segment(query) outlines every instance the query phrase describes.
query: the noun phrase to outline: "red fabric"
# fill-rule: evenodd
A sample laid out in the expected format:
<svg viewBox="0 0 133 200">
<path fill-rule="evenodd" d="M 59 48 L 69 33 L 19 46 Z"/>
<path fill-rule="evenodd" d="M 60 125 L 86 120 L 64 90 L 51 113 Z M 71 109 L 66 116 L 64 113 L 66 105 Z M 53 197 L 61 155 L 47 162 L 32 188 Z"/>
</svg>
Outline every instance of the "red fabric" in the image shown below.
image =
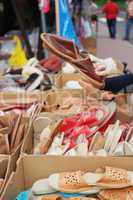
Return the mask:
<svg viewBox="0 0 133 200">
<path fill-rule="evenodd" d="M 42 10 L 44 13 L 48 13 L 50 10 L 50 0 L 44 0 L 44 6 Z"/>
<path fill-rule="evenodd" d="M 43 13 L 48 14 L 46 13 L 50 12 L 51 7 L 50 2 L 50 0 L 38 0 L 39 4 L 41 5 L 41 9 Z"/>
<path fill-rule="evenodd" d="M 106 4 L 105 5 L 103 9 L 103 11 L 106 15 L 106 17 L 108 20 L 112 19 L 116 19 L 117 15 L 118 15 L 119 9 L 118 5 L 114 2 L 110 2 Z"/>
<path fill-rule="evenodd" d="M 52 55 L 53 56 L 50 56 L 46 59 L 44 59 L 40 61 L 40 64 L 43 68 L 53 72 L 58 72 L 61 68 L 62 64 L 62 60 L 56 56 Z"/>
</svg>

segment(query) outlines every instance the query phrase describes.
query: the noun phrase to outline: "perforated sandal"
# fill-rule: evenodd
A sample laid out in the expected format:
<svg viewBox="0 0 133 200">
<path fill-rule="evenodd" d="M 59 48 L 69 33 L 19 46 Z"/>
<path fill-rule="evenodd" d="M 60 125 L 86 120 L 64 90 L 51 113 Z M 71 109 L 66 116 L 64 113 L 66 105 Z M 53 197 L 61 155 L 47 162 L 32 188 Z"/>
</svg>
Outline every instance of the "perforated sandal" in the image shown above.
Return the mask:
<svg viewBox="0 0 133 200">
<path fill-rule="evenodd" d="M 131 187 L 123 189 L 104 190 L 99 193 L 99 195 L 98 195 L 101 200 L 132 200 L 132 197 L 133 191 Z"/>
<path fill-rule="evenodd" d="M 84 180 L 89 184 L 101 187 L 101 188 L 110 189 L 108 188 L 114 189 L 121 188 L 125 188 L 133 185 L 133 172 L 127 171 L 123 169 L 110 167 L 104 167 L 103 169 L 103 173 L 86 173 L 84 176 Z M 91 180 L 91 184 L 90 182 Z"/>
<path fill-rule="evenodd" d="M 103 135 L 102 136 L 100 132 L 97 132 L 93 137 L 89 147 L 89 151 L 96 151 L 102 149 L 103 149 L 105 142 L 105 137 Z"/>
<path fill-rule="evenodd" d="M 61 191 L 70 193 L 73 192 L 77 192 L 86 191 L 88 187 L 88 191 L 94 189 L 92 186 L 94 186 L 98 188 L 108 189 L 112 188 L 111 189 L 123 188 L 128 187 L 133 185 L 133 172 L 127 171 L 123 169 L 116 168 L 110 167 L 106 167 L 104 168 L 103 169 L 104 173 L 93 173 L 89 172 L 85 173 L 81 171 L 72 172 L 56 174 L 51 175 L 48 179 L 49 185 L 55 189 Z"/>
<path fill-rule="evenodd" d="M 83 178 L 83 175 L 86 174 L 82 171 L 77 171 L 75 172 L 66 172 L 58 174 L 53 174 L 48 178 L 48 182 L 51 187 L 59 191 L 69 193 L 80 193 L 85 192 L 87 194 L 97 194 L 95 193 L 99 192 L 99 188 L 95 187 L 92 187 L 87 184 Z"/>
</svg>

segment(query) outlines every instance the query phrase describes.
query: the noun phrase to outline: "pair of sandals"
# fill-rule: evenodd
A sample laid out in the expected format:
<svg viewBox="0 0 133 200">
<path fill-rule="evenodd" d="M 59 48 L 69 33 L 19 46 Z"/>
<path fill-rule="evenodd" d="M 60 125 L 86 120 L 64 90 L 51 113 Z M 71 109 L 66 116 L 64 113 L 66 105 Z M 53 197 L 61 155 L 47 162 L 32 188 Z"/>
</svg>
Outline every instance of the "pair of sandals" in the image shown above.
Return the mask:
<svg viewBox="0 0 133 200">
<path fill-rule="evenodd" d="M 98 131 L 94 136 L 90 146 L 89 149 L 90 153 L 88 154 L 92 156 L 94 155 L 107 156 L 107 155 L 120 156 L 129 156 L 133 155 L 133 133 L 133 126 L 129 124 L 123 125 L 121 125 L 119 120 L 117 120 L 115 124 L 113 124 L 109 125 L 104 134 L 105 135 L 101 135 Z"/>
<path fill-rule="evenodd" d="M 38 118 L 34 123 L 34 130 L 35 134 L 34 137 L 36 141 L 35 144 L 39 143 L 36 147 L 34 151 L 36 154 L 36 152 L 41 153 L 45 153 L 48 145 L 48 149 L 47 154 L 62 155 L 70 155 L 68 156 L 77 155 L 85 155 L 85 157 L 88 153 L 88 146 L 90 146 L 89 150 L 92 150 L 92 147 L 96 147 L 94 139 L 95 140 L 97 137 L 97 131 L 101 130 L 103 131 L 108 124 L 109 123 L 110 123 L 114 114 L 116 110 L 116 105 L 112 102 L 106 106 L 94 108 L 87 112 L 83 112 L 66 118 L 62 121 L 57 122 L 57 124 L 51 128 L 50 126 L 51 120 L 47 119 L 43 117 Z M 38 134 L 36 133 L 41 133 L 38 140 Z M 103 138 L 104 137 L 100 134 L 102 140 Z M 102 145 L 98 143 L 98 147 Z M 43 121 L 45 122 L 46 126 L 44 125 Z"/>
<path fill-rule="evenodd" d="M 58 192 L 62 192 L 70 194 L 74 194 L 75 193 L 81 195 L 92 195 L 90 196 L 95 195 L 101 199 L 102 200 L 127 200 L 127 199 L 128 195 L 131 197 L 133 194 L 133 172 L 118 168 L 106 166 L 107 167 L 97 169 L 94 173 L 90 172 L 81 171 L 69 172 L 65 172 L 53 174 L 48 177 L 48 179 L 43 179 L 39 180 L 33 184 L 31 191 L 33 195 L 40 195 L 55 194 Z M 132 200 L 132 198 L 130 198 L 128 200 Z M 45 195 L 43 198 L 45 199 Z"/>
<path fill-rule="evenodd" d="M 103 88 L 104 84 L 104 80 L 105 78 L 96 74 L 95 68 L 92 62 L 88 53 L 89 52 L 81 51 L 80 51 L 73 41 L 68 40 L 53 34 L 44 33 L 41 35 L 42 41 L 43 39 L 44 48 L 45 48 L 52 53 L 63 59 L 65 61 L 70 63 L 74 66 L 82 73 L 85 78 L 89 80 L 92 84 L 99 88 Z"/>
</svg>

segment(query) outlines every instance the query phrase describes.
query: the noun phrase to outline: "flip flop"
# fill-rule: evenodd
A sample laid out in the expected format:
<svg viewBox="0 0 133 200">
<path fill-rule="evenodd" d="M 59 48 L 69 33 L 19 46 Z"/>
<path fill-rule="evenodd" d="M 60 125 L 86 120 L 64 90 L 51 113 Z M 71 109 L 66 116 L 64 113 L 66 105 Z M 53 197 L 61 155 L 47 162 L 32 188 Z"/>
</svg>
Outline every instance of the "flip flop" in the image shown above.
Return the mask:
<svg viewBox="0 0 133 200">
<path fill-rule="evenodd" d="M 69 172 L 57 174 L 53 174 L 48 178 L 48 182 L 51 187 L 59 191 L 67 192 L 68 193 L 85 191 L 92 192 L 90 191 L 94 189 L 93 186 L 100 188 L 112 189 L 123 188 L 128 187 L 133 185 L 133 172 L 127 171 L 123 169 L 116 168 L 110 167 L 106 167 L 104 168 L 103 169 L 103 173 L 90 173 L 92 172 L 84 173 L 83 171 Z"/>
<path fill-rule="evenodd" d="M 54 193 L 57 191 L 55 190 L 51 187 L 50 186 L 48 183 L 48 179 L 39 179 L 41 180 L 36 181 L 33 185 L 31 189 L 32 193 L 35 195 L 41 195 Z"/>
</svg>

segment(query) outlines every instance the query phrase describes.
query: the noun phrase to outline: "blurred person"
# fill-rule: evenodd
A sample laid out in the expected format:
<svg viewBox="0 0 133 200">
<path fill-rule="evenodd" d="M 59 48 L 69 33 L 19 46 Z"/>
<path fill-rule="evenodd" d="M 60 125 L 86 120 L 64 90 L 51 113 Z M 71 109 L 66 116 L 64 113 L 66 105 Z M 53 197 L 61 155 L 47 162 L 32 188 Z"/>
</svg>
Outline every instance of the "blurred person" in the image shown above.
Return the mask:
<svg viewBox="0 0 133 200">
<path fill-rule="evenodd" d="M 126 29 L 125 38 L 123 39 L 128 40 L 130 39 L 130 34 L 133 23 L 133 0 L 129 0 L 128 3 L 127 13 L 128 17 L 127 18 Z"/>
<path fill-rule="evenodd" d="M 105 13 L 107 22 L 108 30 L 109 30 L 110 38 L 111 38 L 115 39 L 116 37 L 116 24 L 117 18 L 119 11 L 119 7 L 117 3 L 116 3 L 112 0 L 108 0 L 108 2 L 104 5 L 103 9 L 103 13 Z"/>
</svg>

